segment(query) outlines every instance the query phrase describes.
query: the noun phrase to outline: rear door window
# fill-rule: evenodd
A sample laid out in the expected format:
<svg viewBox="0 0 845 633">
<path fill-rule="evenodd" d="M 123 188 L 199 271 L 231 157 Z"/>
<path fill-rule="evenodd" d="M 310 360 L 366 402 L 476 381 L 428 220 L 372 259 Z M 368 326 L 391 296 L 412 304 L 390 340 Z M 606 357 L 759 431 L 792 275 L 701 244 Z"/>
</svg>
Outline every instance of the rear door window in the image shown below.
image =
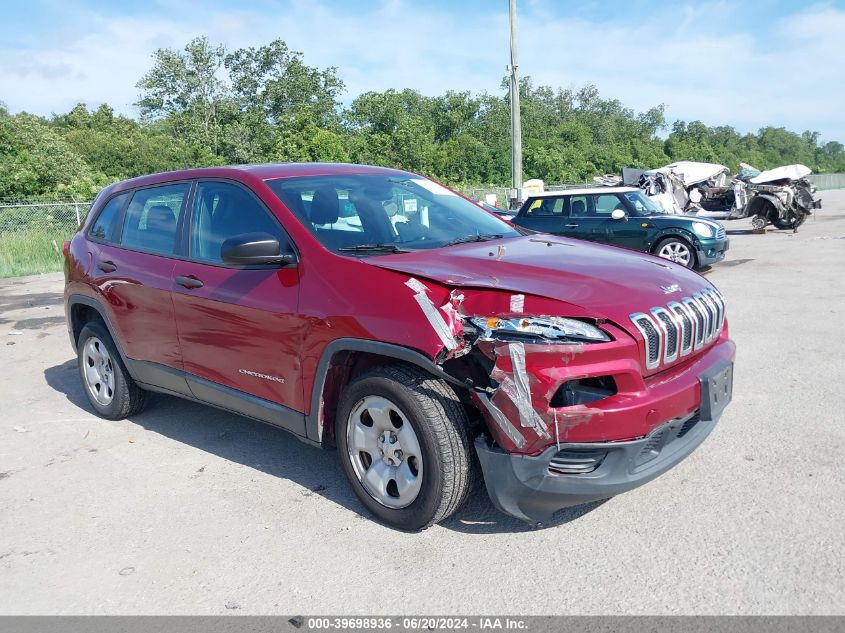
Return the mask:
<svg viewBox="0 0 845 633">
<path fill-rule="evenodd" d="M 134 194 L 125 214 L 121 243 L 125 247 L 168 255 L 174 254 L 179 217 L 189 189 L 189 183 L 174 184 L 137 190 Z"/>
<path fill-rule="evenodd" d="M 119 218 L 124 205 L 129 196 L 129 192 L 118 195 L 110 199 L 103 208 L 89 231 L 89 237 L 99 240 L 110 242 L 115 241 L 117 232 Z"/>
</svg>

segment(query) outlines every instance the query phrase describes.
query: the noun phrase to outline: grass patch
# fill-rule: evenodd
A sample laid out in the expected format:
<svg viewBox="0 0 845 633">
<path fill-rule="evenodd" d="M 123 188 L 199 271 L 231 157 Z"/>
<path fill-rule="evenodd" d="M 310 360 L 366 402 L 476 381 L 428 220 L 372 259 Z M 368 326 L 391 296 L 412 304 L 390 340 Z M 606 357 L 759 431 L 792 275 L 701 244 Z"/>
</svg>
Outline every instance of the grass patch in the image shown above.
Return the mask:
<svg viewBox="0 0 845 633">
<path fill-rule="evenodd" d="M 53 228 L 55 229 L 35 229 L 0 233 L 0 278 L 20 276 L 59 271 L 63 270 L 63 258 L 61 252 L 63 242 L 71 237 L 72 230 Z"/>
</svg>

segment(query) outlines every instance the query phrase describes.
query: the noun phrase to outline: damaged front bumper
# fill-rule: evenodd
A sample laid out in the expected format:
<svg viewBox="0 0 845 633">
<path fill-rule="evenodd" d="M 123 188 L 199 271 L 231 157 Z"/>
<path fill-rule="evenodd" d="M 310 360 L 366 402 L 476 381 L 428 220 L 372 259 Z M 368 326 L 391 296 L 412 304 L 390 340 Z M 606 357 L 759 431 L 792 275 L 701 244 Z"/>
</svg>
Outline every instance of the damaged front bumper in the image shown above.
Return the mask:
<svg viewBox="0 0 845 633">
<path fill-rule="evenodd" d="M 711 432 L 718 419 L 704 420 L 698 411 L 685 418 L 673 420 L 657 427 L 648 436 L 635 440 L 622 442 L 568 443 L 552 446 L 535 456 L 512 454 L 491 446 L 483 436 L 476 439 L 475 446 L 481 464 L 488 493 L 494 505 L 502 512 L 532 523 L 549 523 L 557 510 L 611 497 L 645 484 L 673 467 L 695 450 Z"/>
<path fill-rule="evenodd" d="M 734 350 L 733 343 L 726 338 L 721 343 L 695 359 L 684 368 L 650 378 L 633 403 L 628 398 L 628 406 L 614 405 L 611 397 L 594 405 L 610 404 L 609 409 L 583 409 L 596 415 L 584 418 L 579 428 L 585 428 L 580 442 L 573 437 L 574 428 L 557 436 L 559 440 L 532 454 L 501 449 L 502 443 L 482 436 L 475 443 L 488 493 L 495 506 L 503 512 L 532 523 L 548 523 L 556 511 L 564 508 L 611 497 L 645 484 L 673 467 L 696 449 L 710 433 L 731 398 Z M 615 440 L 609 437 L 612 428 L 618 425 L 633 429 L 644 423 L 648 425 L 648 431 Z M 479 395 L 480 404 L 488 406 L 486 395 Z M 488 411 L 501 415 L 499 408 L 487 406 Z M 604 438 L 583 437 L 603 432 Z M 506 420 L 493 420 L 502 426 Z"/>
</svg>

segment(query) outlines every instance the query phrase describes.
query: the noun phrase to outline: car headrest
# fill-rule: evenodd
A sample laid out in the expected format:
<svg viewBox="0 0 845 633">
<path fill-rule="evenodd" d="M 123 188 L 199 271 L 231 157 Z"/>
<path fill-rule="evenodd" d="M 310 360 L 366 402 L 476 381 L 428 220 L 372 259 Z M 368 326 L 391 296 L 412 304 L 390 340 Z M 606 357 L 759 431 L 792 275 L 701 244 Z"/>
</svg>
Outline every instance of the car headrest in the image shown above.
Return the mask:
<svg viewBox="0 0 845 633">
<path fill-rule="evenodd" d="M 172 209 L 167 205 L 154 205 L 148 209 L 147 216 L 147 228 L 160 229 L 171 229 L 176 223 L 176 217 Z"/>
<path fill-rule="evenodd" d="M 334 187 L 329 186 L 325 186 L 315 190 L 310 207 L 310 219 L 313 224 L 331 224 L 336 223 L 339 217 L 339 204 L 337 192 Z"/>
<path fill-rule="evenodd" d="M 573 215 L 583 215 L 585 211 L 586 207 L 585 203 L 581 200 L 576 200 L 572 202 L 571 213 Z"/>
</svg>

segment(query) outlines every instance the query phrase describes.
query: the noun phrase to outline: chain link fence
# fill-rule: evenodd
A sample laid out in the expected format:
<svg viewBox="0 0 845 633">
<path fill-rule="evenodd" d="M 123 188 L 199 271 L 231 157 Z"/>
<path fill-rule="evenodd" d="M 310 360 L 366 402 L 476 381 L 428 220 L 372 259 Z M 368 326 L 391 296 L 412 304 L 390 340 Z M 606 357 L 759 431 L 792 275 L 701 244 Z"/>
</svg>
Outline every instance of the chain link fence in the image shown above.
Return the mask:
<svg viewBox="0 0 845 633">
<path fill-rule="evenodd" d="M 91 205 L 91 201 L 21 200 L 0 200 L 0 277 L 19 276 L 61 270 L 62 266 L 61 248 L 64 241 L 70 238 L 87 214 Z"/>
</svg>

